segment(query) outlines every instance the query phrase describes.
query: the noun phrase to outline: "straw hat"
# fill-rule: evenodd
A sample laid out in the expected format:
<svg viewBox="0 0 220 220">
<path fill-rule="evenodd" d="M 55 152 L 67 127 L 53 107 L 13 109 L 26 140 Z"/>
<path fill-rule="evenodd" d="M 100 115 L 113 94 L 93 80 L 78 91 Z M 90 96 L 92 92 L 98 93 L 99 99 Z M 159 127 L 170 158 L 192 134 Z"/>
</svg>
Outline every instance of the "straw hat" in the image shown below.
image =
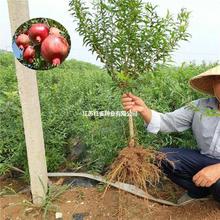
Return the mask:
<svg viewBox="0 0 220 220">
<path fill-rule="evenodd" d="M 210 95 L 215 96 L 213 89 L 213 83 L 212 78 L 217 75 L 220 76 L 220 65 L 217 65 L 217 66 L 211 69 L 196 76 L 190 79 L 189 83 L 192 88 L 199 91 Z"/>
</svg>

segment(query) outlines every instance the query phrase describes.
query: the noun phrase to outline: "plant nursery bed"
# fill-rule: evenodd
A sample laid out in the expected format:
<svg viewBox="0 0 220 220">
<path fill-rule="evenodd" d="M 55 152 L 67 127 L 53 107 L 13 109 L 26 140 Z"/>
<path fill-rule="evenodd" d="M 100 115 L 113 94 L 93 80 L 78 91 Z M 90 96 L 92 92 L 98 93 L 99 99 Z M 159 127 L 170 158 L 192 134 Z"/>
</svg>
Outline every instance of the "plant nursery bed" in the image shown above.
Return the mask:
<svg viewBox="0 0 220 220">
<path fill-rule="evenodd" d="M 69 188 L 55 201 L 48 201 L 47 207 L 48 209 L 46 218 L 43 215 L 44 210 L 39 207 L 31 206 L 31 196 L 29 190 L 23 190 L 29 187 L 21 181 L 9 178 L 6 180 L 1 180 L 0 185 L 1 185 L 0 208 L 0 215 L 2 220 L 7 220 L 14 219 L 19 220 L 28 219 L 48 219 L 50 220 L 55 219 L 55 212 L 51 211 L 53 207 L 56 208 L 57 212 L 61 212 L 64 220 L 74 219 L 79 220 L 85 220 L 90 219 L 99 220 L 103 220 L 107 219 L 112 220 L 116 219 L 135 220 L 141 220 L 145 219 L 150 220 L 200 220 L 216 220 L 220 219 L 220 204 L 211 199 L 207 201 L 194 202 L 184 206 L 178 207 L 163 205 L 145 200 L 126 192 L 116 189 L 112 187 L 107 190 L 104 197 L 102 197 L 105 186 L 98 184 L 94 186 L 91 185 L 87 187 L 77 186 L 75 185 Z M 157 191 L 150 189 L 150 193 L 156 197 L 175 202 L 178 197 L 183 193 L 183 190 L 167 180 L 163 185 L 159 185 Z M 53 179 L 54 183 L 60 182 L 58 179 Z"/>
</svg>

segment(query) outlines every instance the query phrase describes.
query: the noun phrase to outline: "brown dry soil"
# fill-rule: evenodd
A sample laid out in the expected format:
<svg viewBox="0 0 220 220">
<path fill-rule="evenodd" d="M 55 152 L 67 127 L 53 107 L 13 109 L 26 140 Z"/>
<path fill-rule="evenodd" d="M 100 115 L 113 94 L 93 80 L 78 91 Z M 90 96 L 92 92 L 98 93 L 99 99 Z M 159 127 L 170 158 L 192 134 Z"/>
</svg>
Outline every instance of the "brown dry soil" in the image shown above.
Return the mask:
<svg viewBox="0 0 220 220">
<path fill-rule="evenodd" d="M 69 189 L 58 199 L 60 200 L 53 203 L 57 205 L 59 211 L 63 213 L 63 220 L 69 220 L 73 219 L 73 214 L 80 213 L 84 213 L 85 215 L 84 220 L 92 219 L 97 220 L 114 220 L 118 219 L 123 220 L 197 220 L 220 220 L 220 204 L 212 200 L 200 202 L 194 202 L 182 207 L 172 207 L 151 202 L 122 191 L 112 188 L 108 190 L 102 199 L 104 185 L 97 185 L 99 186 L 86 188 L 82 187 L 74 187 Z M 11 220 L 9 219 L 18 220 L 24 219 L 33 220 L 44 219 L 37 208 L 32 208 L 29 203 L 27 206 L 27 201 L 31 201 L 30 193 L 26 192 L 27 193 L 15 193 L 3 195 L 0 196 L 0 219 L 3 220 Z M 167 181 L 164 188 L 157 193 L 157 196 L 173 201 L 184 191 Z M 7 186 L 11 189 L 13 189 L 17 192 L 26 187 L 21 181 L 10 179 L 0 181 L 1 187 L 0 192 L 3 192 Z M 55 214 L 51 213 L 46 219 L 52 220 L 55 219 Z"/>
</svg>

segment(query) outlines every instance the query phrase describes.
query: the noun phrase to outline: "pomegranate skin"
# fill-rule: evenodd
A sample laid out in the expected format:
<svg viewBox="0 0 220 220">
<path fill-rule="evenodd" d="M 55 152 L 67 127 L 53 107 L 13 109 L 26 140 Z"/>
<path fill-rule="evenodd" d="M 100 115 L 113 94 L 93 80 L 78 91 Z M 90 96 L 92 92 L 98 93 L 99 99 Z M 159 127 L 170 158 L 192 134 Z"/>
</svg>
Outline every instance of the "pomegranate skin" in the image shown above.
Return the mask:
<svg viewBox="0 0 220 220">
<path fill-rule="evenodd" d="M 49 34 L 49 27 L 46 25 L 42 23 L 35 23 L 37 24 L 33 24 L 28 31 L 29 36 L 31 39 L 33 41 L 37 43 L 42 43 L 42 42 Z"/>
<path fill-rule="evenodd" d="M 30 40 L 29 36 L 26 34 L 21 34 L 19 35 L 18 35 L 15 41 L 17 46 L 19 47 L 19 49 L 23 50 L 29 46 Z"/>
<path fill-rule="evenodd" d="M 28 46 L 25 50 L 23 54 L 23 59 L 27 61 L 29 63 L 33 63 L 33 61 L 35 57 L 35 50 L 32 46 Z"/>
<path fill-rule="evenodd" d="M 41 54 L 44 59 L 48 62 L 54 66 L 57 66 L 61 64 L 63 60 L 67 57 L 69 50 L 69 45 L 65 38 L 61 36 L 57 36 L 53 34 L 51 34 L 42 42 L 41 49 Z"/>
<path fill-rule="evenodd" d="M 61 36 L 60 33 L 61 31 L 57 28 L 55 27 L 51 27 L 49 33 L 52 34 L 56 35 L 57 36 Z"/>
</svg>

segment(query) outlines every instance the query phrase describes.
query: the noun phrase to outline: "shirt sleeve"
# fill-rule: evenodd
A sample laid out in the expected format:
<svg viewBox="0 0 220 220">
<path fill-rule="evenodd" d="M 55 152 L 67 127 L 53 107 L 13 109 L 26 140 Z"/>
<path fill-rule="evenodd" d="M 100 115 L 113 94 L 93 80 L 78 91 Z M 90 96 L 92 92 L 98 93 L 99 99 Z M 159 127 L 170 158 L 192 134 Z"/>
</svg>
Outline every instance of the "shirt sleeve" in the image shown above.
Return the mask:
<svg viewBox="0 0 220 220">
<path fill-rule="evenodd" d="M 190 108 L 188 106 L 184 106 L 172 112 L 165 113 L 161 113 L 154 110 L 152 110 L 152 118 L 149 124 L 148 125 L 145 121 L 144 125 L 147 131 L 151 133 L 157 134 L 160 131 L 165 133 L 176 132 L 181 132 L 191 128 L 192 123 L 194 114 L 194 111 Z M 192 102 L 192 104 L 197 105 L 197 100 Z"/>
</svg>

